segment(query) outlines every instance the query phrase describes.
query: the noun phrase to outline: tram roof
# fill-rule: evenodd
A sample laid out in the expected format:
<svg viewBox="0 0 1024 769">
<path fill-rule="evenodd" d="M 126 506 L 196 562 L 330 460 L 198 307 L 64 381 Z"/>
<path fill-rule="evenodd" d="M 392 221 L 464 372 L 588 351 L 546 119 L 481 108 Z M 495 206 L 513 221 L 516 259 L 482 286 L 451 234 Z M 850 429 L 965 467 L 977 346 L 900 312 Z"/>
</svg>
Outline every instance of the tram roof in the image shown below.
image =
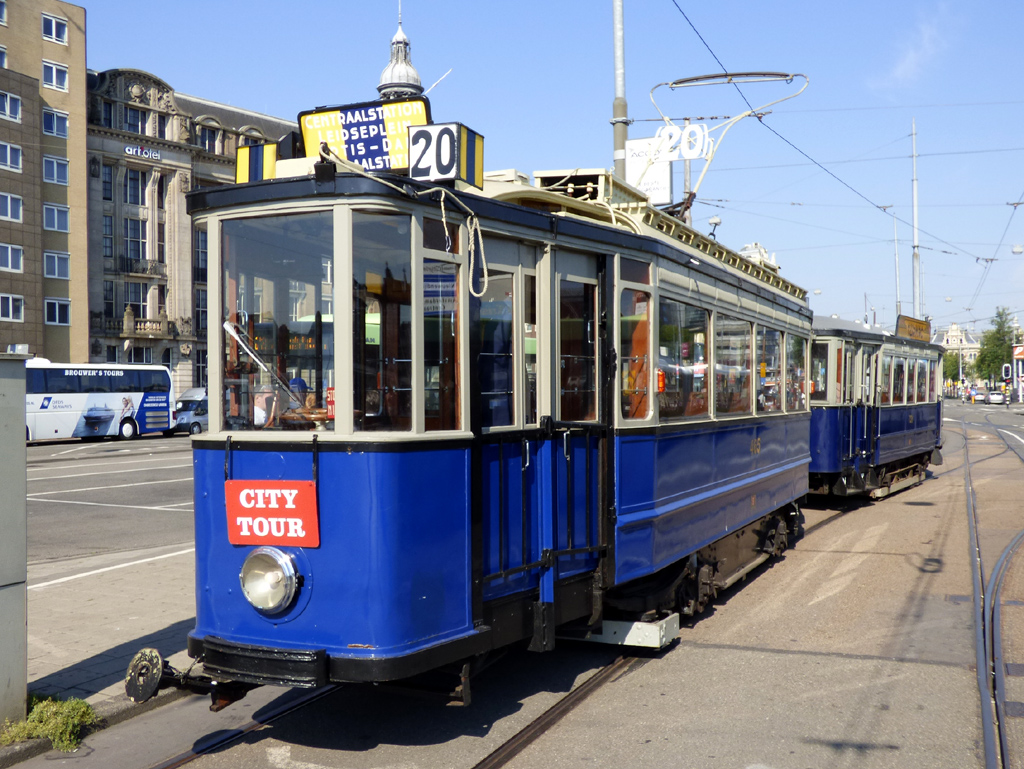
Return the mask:
<svg viewBox="0 0 1024 769">
<path fill-rule="evenodd" d="M 896 335 L 878 326 L 870 327 L 859 321 L 853 321 L 817 314 L 813 316 L 812 329 L 816 337 L 825 337 L 829 336 L 879 344 L 887 343 L 894 344 L 904 344 L 916 347 L 927 348 L 939 351 L 945 351 L 942 346 L 929 342 Z"/>
</svg>

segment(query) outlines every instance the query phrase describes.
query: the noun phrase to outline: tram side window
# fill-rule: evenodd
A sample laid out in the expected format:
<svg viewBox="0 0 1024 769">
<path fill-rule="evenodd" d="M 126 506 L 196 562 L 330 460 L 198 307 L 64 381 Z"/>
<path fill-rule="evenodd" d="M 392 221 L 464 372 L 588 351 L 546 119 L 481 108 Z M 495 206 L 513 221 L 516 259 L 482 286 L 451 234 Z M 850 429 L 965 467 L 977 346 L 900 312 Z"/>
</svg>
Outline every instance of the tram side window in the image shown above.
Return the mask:
<svg viewBox="0 0 1024 769">
<path fill-rule="evenodd" d="M 531 275 L 524 275 L 524 340 L 523 353 L 526 391 L 525 424 L 536 424 L 538 420 L 537 407 L 537 313 L 536 290 L 536 277 Z"/>
<path fill-rule="evenodd" d="M 928 399 L 931 403 L 936 401 L 937 385 L 937 362 L 933 360 L 928 361 L 929 371 L 929 380 Z"/>
<path fill-rule="evenodd" d="M 411 398 L 412 334 L 410 220 L 408 216 L 353 212 L 353 340 L 354 430 L 359 431 L 406 431 L 411 429 L 412 402 Z"/>
<path fill-rule="evenodd" d="M 915 359 L 911 358 L 907 362 L 907 367 L 906 372 L 907 382 L 905 390 L 907 403 L 912 403 L 916 402 L 916 393 L 917 393 L 915 381 L 916 364 Z"/>
<path fill-rule="evenodd" d="M 621 412 L 623 417 L 629 419 L 643 419 L 649 414 L 649 338 L 650 294 L 626 288 L 620 295 L 620 327 L 621 349 L 619 357 L 621 386 Z"/>
<path fill-rule="evenodd" d="M 594 286 L 575 281 L 561 280 L 560 287 L 559 334 L 560 338 L 559 360 L 560 366 L 560 418 L 565 421 L 585 421 L 596 419 L 596 367 L 595 290 Z"/>
<path fill-rule="evenodd" d="M 807 350 L 808 340 L 795 334 L 787 334 L 786 365 L 786 411 L 793 411 L 806 410 L 807 404 L 805 396 L 807 381 Z"/>
<path fill-rule="evenodd" d="M 924 360 L 917 360 L 917 401 L 922 404 L 928 400 L 929 379 L 928 372 L 928 362 Z"/>
<path fill-rule="evenodd" d="M 892 366 L 893 360 L 890 355 L 881 355 L 881 369 L 879 378 L 880 382 L 880 405 L 886 405 L 891 403 L 891 394 Z"/>
<path fill-rule="evenodd" d="M 510 274 L 491 272 L 488 281 L 487 290 L 481 299 L 479 328 L 480 350 L 477 367 L 479 378 L 482 403 L 482 424 L 487 427 L 511 425 L 515 422 L 514 379 L 514 277 Z"/>
<path fill-rule="evenodd" d="M 893 370 L 893 396 L 892 400 L 894 404 L 903 404 L 905 400 L 906 374 L 906 360 L 903 358 L 895 358 Z"/>
<path fill-rule="evenodd" d="M 782 332 L 758 326 L 756 338 L 756 360 L 757 370 L 755 374 L 757 386 L 756 410 L 758 414 L 782 411 Z"/>
<path fill-rule="evenodd" d="M 751 323 L 722 314 L 717 314 L 715 322 L 715 341 L 714 354 L 716 415 L 751 413 L 751 392 L 750 388 L 751 366 Z"/>
<path fill-rule="evenodd" d="M 828 392 L 828 342 L 813 342 L 811 348 L 811 401 L 818 402 L 823 402 L 827 400 Z"/>
<path fill-rule="evenodd" d="M 424 335 L 425 429 L 430 430 L 457 430 L 460 425 L 459 366 L 459 326 L 458 265 L 453 263 L 424 259 Z"/>
<path fill-rule="evenodd" d="M 327 407 L 334 381 L 333 341 L 333 215 L 323 212 L 229 220 L 221 224 L 221 250 L 224 262 L 224 357 L 222 362 L 226 428 L 234 430 L 309 430 L 328 424 Z"/>
<path fill-rule="evenodd" d="M 658 393 L 659 415 L 661 419 L 684 417 L 707 416 L 709 407 L 707 392 L 707 370 L 705 355 L 708 321 L 708 312 L 670 299 L 662 298 L 659 304 L 659 366 Z"/>
</svg>

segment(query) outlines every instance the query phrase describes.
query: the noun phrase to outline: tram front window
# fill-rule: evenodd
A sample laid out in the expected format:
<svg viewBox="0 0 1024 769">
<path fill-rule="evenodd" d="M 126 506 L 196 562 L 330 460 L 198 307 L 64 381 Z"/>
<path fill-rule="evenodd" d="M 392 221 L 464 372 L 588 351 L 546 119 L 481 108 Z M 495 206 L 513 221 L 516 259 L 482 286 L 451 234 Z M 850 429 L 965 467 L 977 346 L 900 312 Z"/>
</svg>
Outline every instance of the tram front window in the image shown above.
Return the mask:
<svg viewBox="0 0 1024 769">
<path fill-rule="evenodd" d="M 331 427 L 326 406 L 334 394 L 333 319 L 329 312 L 333 301 L 333 224 L 330 212 L 311 213 L 224 221 L 221 227 L 224 270 L 224 355 L 223 359 L 224 427 L 233 430 L 309 430 Z"/>
<path fill-rule="evenodd" d="M 410 220 L 408 216 L 353 212 L 353 352 L 354 430 L 359 431 L 409 431 L 412 427 L 411 375 L 412 371 L 412 294 Z"/>
</svg>

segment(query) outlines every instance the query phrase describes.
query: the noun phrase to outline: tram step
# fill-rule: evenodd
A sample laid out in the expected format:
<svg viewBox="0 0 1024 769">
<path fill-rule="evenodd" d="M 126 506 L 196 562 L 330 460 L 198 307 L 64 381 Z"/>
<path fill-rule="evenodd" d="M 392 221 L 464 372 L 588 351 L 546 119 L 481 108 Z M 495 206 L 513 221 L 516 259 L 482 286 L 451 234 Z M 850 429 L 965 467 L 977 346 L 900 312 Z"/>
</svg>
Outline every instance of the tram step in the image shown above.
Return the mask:
<svg viewBox="0 0 1024 769">
<path fill-rule="evenodd" d="M 615 620 L 605 620 L 601 623 L 600 631 L 587 631 L 582 634 L 567 634 L 558 636 L 569 640 L 576 640 L 614 645 L 632 646 L 661 649 L 679 637 L 680 619 L 678 613 L 674 613 L 662 619 L 654 622 L 635 622 Z"/>
</svg>

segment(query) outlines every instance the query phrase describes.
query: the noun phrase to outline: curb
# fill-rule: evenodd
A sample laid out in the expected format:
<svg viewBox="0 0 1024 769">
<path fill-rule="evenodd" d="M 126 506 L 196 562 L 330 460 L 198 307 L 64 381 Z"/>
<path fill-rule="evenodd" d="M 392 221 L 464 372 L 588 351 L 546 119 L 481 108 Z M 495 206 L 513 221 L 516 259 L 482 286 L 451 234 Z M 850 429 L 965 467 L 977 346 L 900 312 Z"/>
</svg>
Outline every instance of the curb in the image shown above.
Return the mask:
<svg viewBox="0 0 1024 769">
<path fill-rule="evenodd" d="M 169 688 L 162 691 L 144 703 L 134 703 L 125 696 L 94 707 L 98 721 L 83 732 L 83 741 L 92 734 L 194 694 L 186 689 Z M 54 750 L 49 739 L 40 738 L 5 746 L 0 746 L 0 769 L 7 769 L 29 759 Z M 63 753 L 57 752 L 59 756 L 73 758 L 75 753 Z"/>
</svg>

